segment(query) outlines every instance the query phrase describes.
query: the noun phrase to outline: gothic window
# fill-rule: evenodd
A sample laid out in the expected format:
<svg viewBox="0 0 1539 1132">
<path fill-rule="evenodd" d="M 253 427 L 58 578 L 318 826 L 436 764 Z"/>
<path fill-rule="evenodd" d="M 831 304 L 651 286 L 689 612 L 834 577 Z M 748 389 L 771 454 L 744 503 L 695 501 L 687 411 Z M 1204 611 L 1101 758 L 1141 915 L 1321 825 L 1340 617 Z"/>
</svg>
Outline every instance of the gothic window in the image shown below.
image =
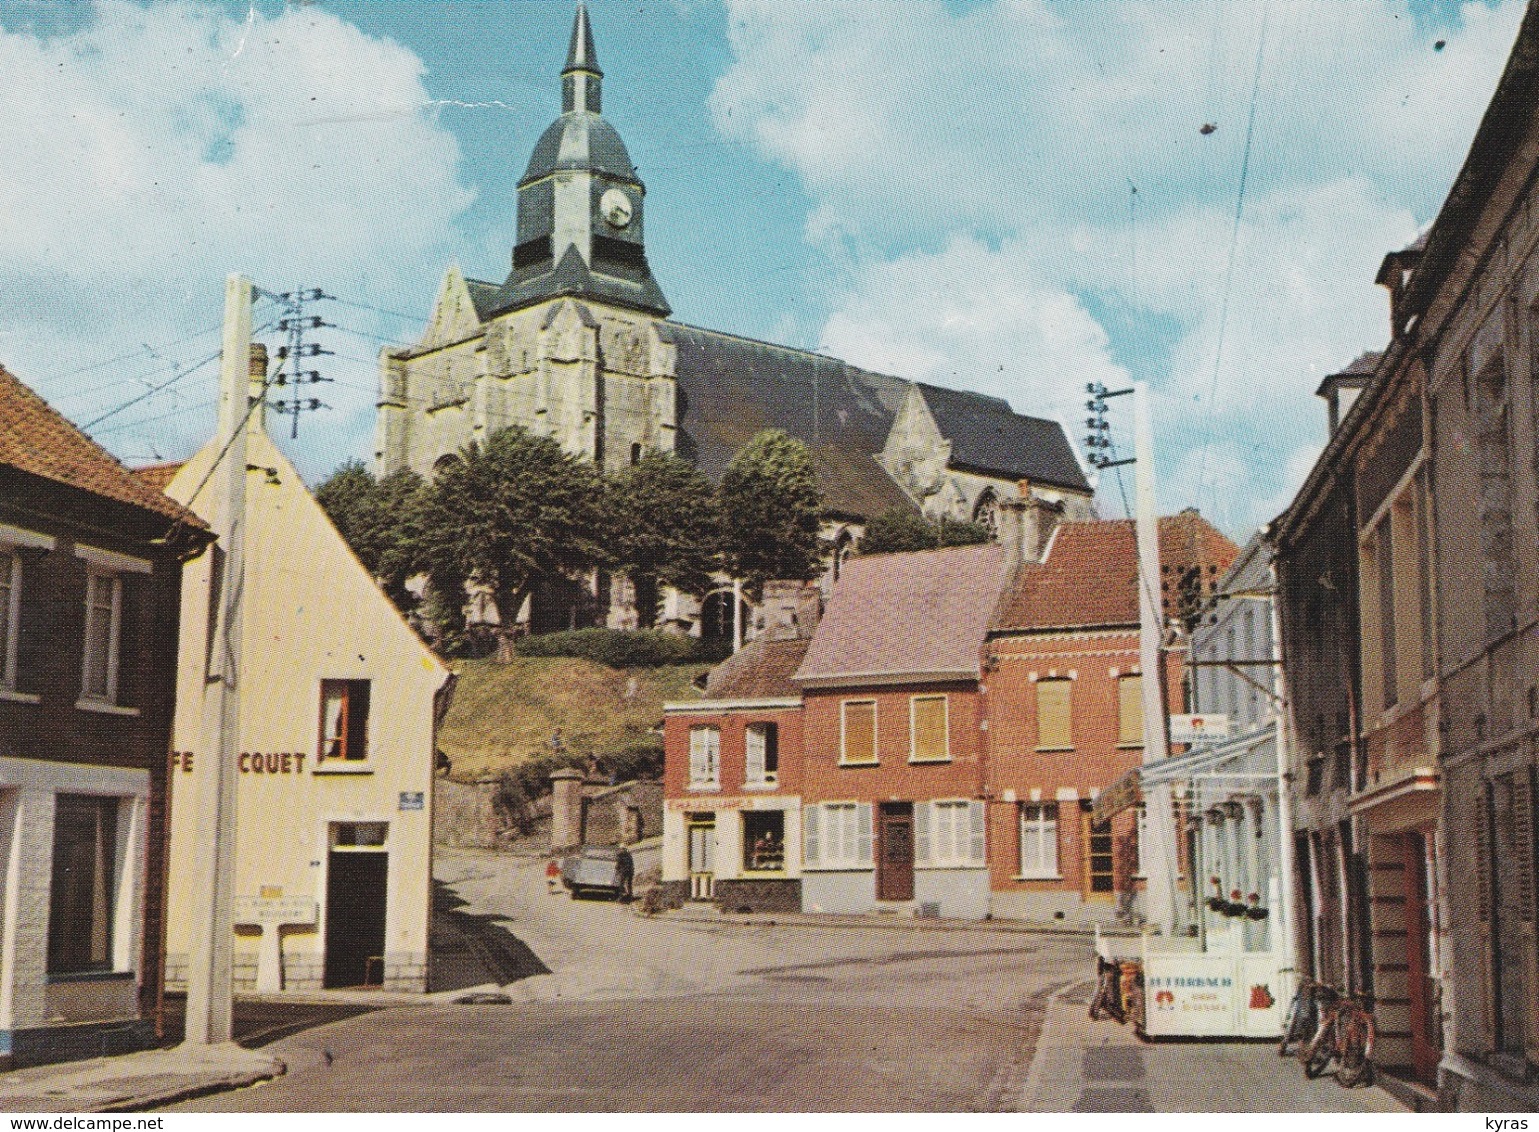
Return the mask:
<svg viewBox="0 0 1539 1132">
<path fill-rule="evenodd" d="M 992 488 L 987 488 L 980 495 L 975 505 L 972 517 L 973 521 L 987 528 L 991 536 L 997 538 L 998 532 L 998 512 L 999 502 L 997 496 Z"/>
</svg>

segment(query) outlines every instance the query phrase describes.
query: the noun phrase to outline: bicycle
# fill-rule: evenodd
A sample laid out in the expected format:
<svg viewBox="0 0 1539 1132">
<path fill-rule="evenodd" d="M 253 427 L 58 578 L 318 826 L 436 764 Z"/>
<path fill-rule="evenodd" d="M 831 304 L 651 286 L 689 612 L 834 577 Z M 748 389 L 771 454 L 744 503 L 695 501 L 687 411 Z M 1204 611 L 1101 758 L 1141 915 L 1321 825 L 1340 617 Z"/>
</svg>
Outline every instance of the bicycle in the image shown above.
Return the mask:
<svg viewBox="0 0 1539 1132">
<path fill-rule="evenodd" d="M 1319 996 L 1321 1014 L 1315 1036 L 1300 1054 L 1306 1077 L 1312 1079 L 1322 1076 L 1330 1067 L 1332 1062 L 1336 1062 L 1335 1079 L 1344 1088 L 1371 1085 L 1376 1077 L 1372 1059 L 1376 1035 L 1376 1024 L 1366 996 L 1323 988 L 1326 993 Z"/>
<path fill-rule="evenodd" d="M 1301 1051 L 1316 1033 L 1318 1017 L 1315 995 L 1316 982 L 1307 977 L 1301 977 L 1298 987 L 1289 1006 L 1277 1055 L 1285 1058 L 1299 1051 L 1289 1048 L 1296 1044 Z"/>
<path fill-rule="evenodd" d="M 1126 1016 L 1121 989 L 1121 963 L 1104 959 L 1097 955 L 1097 988 L 1089 1007 L 1089 1018 L 1093 1021 L 1099 1020 L 1107 1014 L 1120 1024 L 1125 1021 Z"/>
</svg>

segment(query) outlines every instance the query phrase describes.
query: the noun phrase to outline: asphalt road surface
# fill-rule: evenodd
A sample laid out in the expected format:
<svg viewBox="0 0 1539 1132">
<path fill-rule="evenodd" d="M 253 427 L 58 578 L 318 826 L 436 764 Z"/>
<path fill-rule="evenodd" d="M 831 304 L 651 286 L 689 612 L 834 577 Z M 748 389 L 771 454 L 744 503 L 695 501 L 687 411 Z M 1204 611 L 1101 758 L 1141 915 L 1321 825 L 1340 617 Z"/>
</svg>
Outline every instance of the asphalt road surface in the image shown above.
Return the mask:
<svg viewBox="0 0 1539 1132">
<path fill-rule="evenodd" d="M 172 1111 L 963 1111 L 1011 1109 L 1017 1104 L 1048 995 L 1085 977 L 1091 961 L 1088 940 L 994 930 L 949 931 L 936 927 L 868 928 L 744 925 L 641 918 L 624 905 L 547 895 L 539 862 L 517 862 L 487 854 L 441 852 L 437 871 L 467 916 L 500 920 L 541 972 L 509 985 L 513 1004 L 409 1006 L 379 1010 L 310 1028 L 267 1046 L 290 1065 L 286 1076 L 261 1086 L 189 1102 Z"/>
</svg>

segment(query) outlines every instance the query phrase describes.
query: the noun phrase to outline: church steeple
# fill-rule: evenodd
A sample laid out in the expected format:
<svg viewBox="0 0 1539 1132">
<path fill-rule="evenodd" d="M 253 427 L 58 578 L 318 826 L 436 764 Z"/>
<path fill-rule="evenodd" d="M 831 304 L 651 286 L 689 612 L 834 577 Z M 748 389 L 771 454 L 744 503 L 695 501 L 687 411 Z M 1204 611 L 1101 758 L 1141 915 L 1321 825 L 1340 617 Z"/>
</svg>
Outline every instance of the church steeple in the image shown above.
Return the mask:
<svg viewBox="0 0 1539 1132">
<path fill-rule="evenodd" d="M 596 51 L 585 3 L 579 0 L 574 20 L 567 61 L 562 73 L 563 85 L 563 113 L 588 111 L 597 114 L 602 112 L 601 90 L 603 73 L 598 64 Z"/>
<path fill-rule="evenodd" d="M 517 241 L 513 250 L 512 269 L 498 301 L 500 310 L 515 309 L 560 296 L 584 297 L 664 316 L 670 309 L 648 266 L 644 246 L 644 189 L 620 136 L 601 113 L 601 75 L 586 6 L 578 0 L 566 64 L 562 69 L 563 111 L 538 140 L 518 188 Z"/>
</svg>

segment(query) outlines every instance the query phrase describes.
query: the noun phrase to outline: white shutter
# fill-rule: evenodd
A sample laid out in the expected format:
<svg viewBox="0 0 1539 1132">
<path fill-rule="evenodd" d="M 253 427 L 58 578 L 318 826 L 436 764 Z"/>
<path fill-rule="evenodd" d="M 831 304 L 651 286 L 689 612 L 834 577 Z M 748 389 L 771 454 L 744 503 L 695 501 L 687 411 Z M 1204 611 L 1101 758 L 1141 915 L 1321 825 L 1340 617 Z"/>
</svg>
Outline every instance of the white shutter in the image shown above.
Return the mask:
<svg viewBox="0 0 1539 1132">
<path fill-rule="evenodd" d="M 763 783 L 765 776 L 766 737 L 762 725 L 750 725 L 745 731 L 745 781 L 752 784 Z"/>
<path fill-rule="evenodd" d="M 857 862 L 863 866 L 873 865 L 873 806 L 868 803 L 859 803 L 857 807 L 858 837 Z"/>
<path fill-rule="evenodd" d="M 821 863 L 820 848 L 820 807 L 816 805 L 806 805 L 803 811 L 804 858 L 803 863 L 805 867 L 816 867 Z"/>
<path fill-rule="evenodd" d="M 931 805 L 926 802 L 917 802 L 914 806 L 914 814 L 915 865 L 922 867 L 931 864 Z"/>
<path fill-rule="evenodd" d="M 690 733 L 690 766 L 689 779 L 692 786 L 707 781 L 706 768 L 707 753 L 706 746 L 706 731 L 702 728 L 693 728 Z"/>
<path fill-rule="evenodd" d="M 969 804 L 969 861 L 976 866 L 986 864 L 986 802 L 974 801 Z"/>
</svg>

